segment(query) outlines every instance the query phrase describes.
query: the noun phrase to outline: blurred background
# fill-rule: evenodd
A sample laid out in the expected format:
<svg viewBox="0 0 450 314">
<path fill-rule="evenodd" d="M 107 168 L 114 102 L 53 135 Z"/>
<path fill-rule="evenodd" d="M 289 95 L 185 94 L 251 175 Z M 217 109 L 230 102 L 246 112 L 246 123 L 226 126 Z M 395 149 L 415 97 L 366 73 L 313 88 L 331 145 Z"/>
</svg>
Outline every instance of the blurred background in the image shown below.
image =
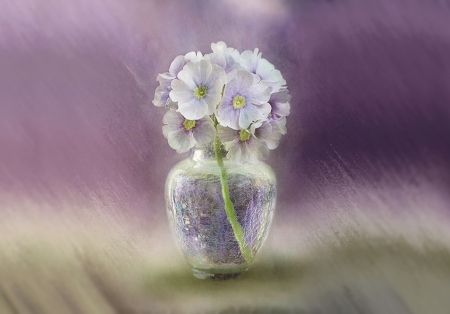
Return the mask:
<svg viewBox="0 0 450 314">
<path fill-rule="evenodd" d="M 0 15 L 0 279 L 0 313 L 432 313 L 448 313 L 450 289 L 450 5 L 446 0 L 382 0 L 378 1 L 334 0 L 225 0 L 209 1 L 77 0 L 3 0 Z M 161 131 L 164 109 L 152 106 L 157 74 L 166 72 L 174 57 L 192 51 L 210 52 L 210 44 L 221 40 L 240 51 L 258 49 L 282 72 L 292 96 L 287 134 L 267 161 L 278 175 L 278 199 L 276 217 L 266 243 L 253 269 L 235 281 L 200 281 L 192 277 L 170 233 L 164 205 L 164 182 L 171 167 L 189 154 L 179 155 L 169 147 Z"/>
</svg>

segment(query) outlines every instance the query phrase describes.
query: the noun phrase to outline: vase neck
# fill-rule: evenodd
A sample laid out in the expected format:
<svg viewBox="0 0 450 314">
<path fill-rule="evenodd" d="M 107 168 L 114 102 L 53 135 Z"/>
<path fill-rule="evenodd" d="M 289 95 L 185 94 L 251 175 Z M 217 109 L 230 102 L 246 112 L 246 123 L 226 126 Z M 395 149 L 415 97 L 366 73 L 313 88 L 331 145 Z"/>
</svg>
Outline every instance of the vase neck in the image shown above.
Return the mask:
<svg viewBox="0 0 450 314">
<path fill-rule="evenodd" d="M 191 157 L 193 161 L 198 162 L 204 162 L 215 161 L 216 157 L 214 147 L 211 143 L 211 145 L 202 146 L 198 147 L 194 147 Z M 221 151 L 223 159 L 227 159 L 226 155 L 227 153 L 223 148 Z"/>
</svg>

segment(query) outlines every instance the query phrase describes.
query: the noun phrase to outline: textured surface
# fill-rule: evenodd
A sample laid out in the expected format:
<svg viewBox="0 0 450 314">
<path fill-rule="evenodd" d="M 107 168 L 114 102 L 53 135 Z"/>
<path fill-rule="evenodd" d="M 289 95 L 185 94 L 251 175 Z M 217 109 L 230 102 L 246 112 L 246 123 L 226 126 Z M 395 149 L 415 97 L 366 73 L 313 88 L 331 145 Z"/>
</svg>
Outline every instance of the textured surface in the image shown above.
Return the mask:
<svg viewBox="0 0 450 314">
<path fill-rule="evenodd" d="M 175 310 L 185 312 L 252 311 L 284 311 L 291 307 L 309 313 L 389 313 L 448 313 L 450 225 L 450 3 L 444 0 L 314 1 L 228 1 L 3 0 L 0 12 L 0 279 L 0 312 L 74 313 L 130 312 L 165 313 Z M 161 132 L 163 111 L 151 106 L 157 73 L 166 71 L 175 55 L 194 50 L 207 51 L 211 42 L 221 40 L 240 50 L 258 48 L 284 75 L 292 95 L 292 110 L 287 122 L 288 133 L 268 160 L 278 176 L 278 209 L 268 241 L 252 272 L 236 281 L 223 283 L 195 281 L 171 239 L 164 207 L 164 181 L 172 165 L 187 156 L 178 156 L 169 148 Z"/>
</svg>

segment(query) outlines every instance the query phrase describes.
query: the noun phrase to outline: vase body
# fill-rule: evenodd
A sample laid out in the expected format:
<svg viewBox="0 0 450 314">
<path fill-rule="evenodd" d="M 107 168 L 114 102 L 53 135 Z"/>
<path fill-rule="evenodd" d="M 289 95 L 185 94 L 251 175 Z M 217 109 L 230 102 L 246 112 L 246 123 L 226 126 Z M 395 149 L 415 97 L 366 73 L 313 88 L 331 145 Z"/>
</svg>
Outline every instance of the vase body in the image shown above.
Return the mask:
<svg viewBox="0 0 450 314">
<path fill-rule="evenodd" d="M 274 214 L 276 195 L 276 180 L 272 169 L 266 164 L 262 162 L 255 164 L 235 164 L 224 158 L 224 162 L 227 172 L 230 197 L 236 211 L 237 219 L 243 230 L 245 243 L 251 254 L 251 258 L 246 261 L 242 254 L 225 211 L 220 176 L 221 170 L 218 164 L 212 147 L 195 148 L 191 157 L 180 162 L 172 168 L 168 176 L 165 187 L 167 211 L 172 230 L 185 257 L 192 267 L 193 274 L 200 279 L 215 278 L 225 279 L 234 277 L 247 270 L 266 237 Z"/>
</svg>

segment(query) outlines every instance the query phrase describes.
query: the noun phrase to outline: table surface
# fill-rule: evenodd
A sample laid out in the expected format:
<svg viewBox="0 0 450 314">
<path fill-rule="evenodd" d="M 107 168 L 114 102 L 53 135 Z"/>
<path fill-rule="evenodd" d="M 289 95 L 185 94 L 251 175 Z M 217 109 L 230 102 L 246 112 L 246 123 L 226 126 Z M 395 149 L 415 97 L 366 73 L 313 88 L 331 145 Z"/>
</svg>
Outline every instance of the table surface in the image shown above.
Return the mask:
<svg viewBox="0 0 450 314">
<path fill-rule="evenodd" d="M 188 266 L 177 249 L 166 223 L 160 222 L 149 231 L 132 229 L 102 227 L 99 221 L 92 226 L 66 228 L 61 221 L 61 227 L 49 229 L 44 222 L 33 222 L 11 232 L 0 241 L 0 313 L 263 313 L 447 313 L 450 306 L 450 251 L 443 240 L 430 238 L 431 230 L 421 241 L 395 232 L 395 228 L 387 228 L 384 232 L 370 233 L 345 224 L 335 224 L 322 230 L 309 228 L 292 219 L 275 220 L 265 245 L 250 270 L 237 279 L 224 281 L 212 280 L 200 280 L 193 277 Z"/>
</svg>

